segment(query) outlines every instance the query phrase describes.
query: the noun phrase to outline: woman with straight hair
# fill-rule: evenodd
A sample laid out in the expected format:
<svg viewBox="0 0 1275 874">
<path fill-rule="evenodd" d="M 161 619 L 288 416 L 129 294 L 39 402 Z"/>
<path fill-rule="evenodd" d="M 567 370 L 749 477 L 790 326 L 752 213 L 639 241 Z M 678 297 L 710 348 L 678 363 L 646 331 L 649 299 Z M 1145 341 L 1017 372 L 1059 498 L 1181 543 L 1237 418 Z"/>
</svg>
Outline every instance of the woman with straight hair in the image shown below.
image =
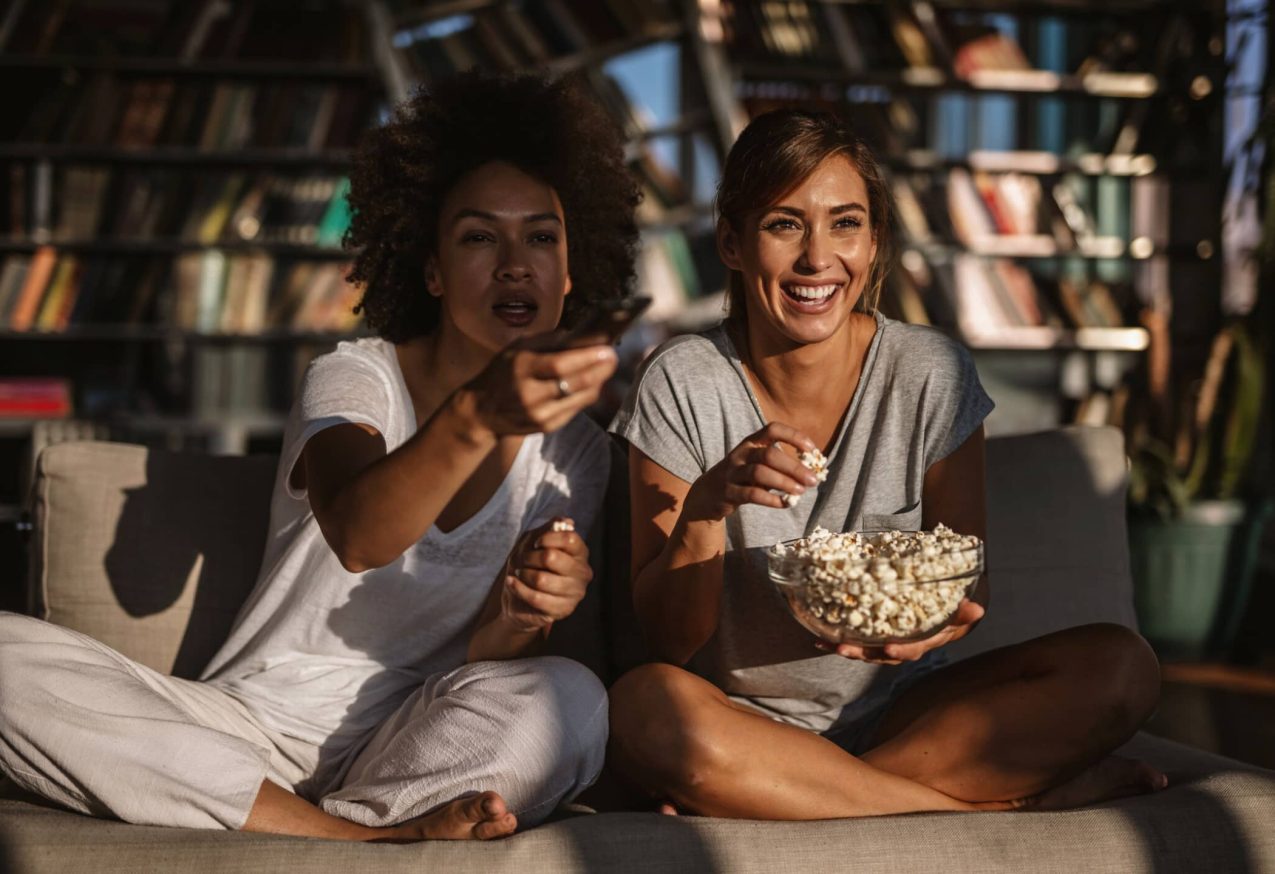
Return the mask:
<svg viewBox="0 0 1275 874">
<path fill-rule="evenodd" d="M 759 116 L 744 131 L 727 158 L 718 194 L 717 248 L 730 273 L 730 318 L 703 334 L 674 338 L 650 356 L 611 429 L 628 442 L 631 491 L 633 598 L 641 628 L 657 662 L 633 669 L 611 688 L 612 767 L 669 812 L 762 819 L 804 820 L 935 810 L 1042 809 L 1072 806 L 1162 787 L 1166 778 L 1145 764 L 1110 755 L 1146 720 L 1158 698 L 1158 664 L 1148 645 L 1128 628 L 1103 624 L 1077 627 L 944 666 L 943 646 L 971 633 L 990 603 L 987 576 L 942 631 L 923 641 L 874 647 L 818 644 L 787 614 L 768 581 L 765 551 L 779 541 L 805 536 L 818 526 L 835 531 L 933 528 L 940 522 L 963 534 L 985 537 L 984 420 L 991 408 L 967 349 L 938 331 L 885 319 L 876 308 L 891 252 L 889 201 L 881 167 L 843 119 L 827 113 L 788 108 Z M 816 448 L 828 457 L 828 478 L 821 485 L 795 455 Z"/>
</svg>

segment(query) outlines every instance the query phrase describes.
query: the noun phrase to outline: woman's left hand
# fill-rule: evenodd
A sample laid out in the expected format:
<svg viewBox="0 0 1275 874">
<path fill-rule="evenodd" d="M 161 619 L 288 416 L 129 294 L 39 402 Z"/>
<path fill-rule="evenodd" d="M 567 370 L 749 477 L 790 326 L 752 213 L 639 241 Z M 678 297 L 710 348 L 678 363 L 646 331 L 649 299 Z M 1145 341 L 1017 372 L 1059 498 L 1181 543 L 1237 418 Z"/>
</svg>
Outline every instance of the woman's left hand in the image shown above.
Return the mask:
<svg viewBox="0 0 1275 874">
<path fill-rule="evenodd" d="M 859 646 L 848 644 L 835 645 L 821 640 L 816 642 L 816 648 L 848 658 L 876 664 L 894 665 L 918 660 L 930 651 L 960 639 L 984 616 L 985 610 L 983 606 L 966 598 L 961 603 L 956 613 L 949 623 L 931 637 L 911 643 L 894 643 L 881 646 Z"/>
<path fill-rule="evenodd" d="M 510 555 L 501 594 L 501 616 L 513 628 L 522 632 L 540 631 L 571 614 L 583 598 L 593 575 L 588 560 L 588 549 L 580 535 L 574 531 L 553 531 L 554 522 L 571 522 L 565 519 L 556 519 L 524 534 Z"/>
</svg>

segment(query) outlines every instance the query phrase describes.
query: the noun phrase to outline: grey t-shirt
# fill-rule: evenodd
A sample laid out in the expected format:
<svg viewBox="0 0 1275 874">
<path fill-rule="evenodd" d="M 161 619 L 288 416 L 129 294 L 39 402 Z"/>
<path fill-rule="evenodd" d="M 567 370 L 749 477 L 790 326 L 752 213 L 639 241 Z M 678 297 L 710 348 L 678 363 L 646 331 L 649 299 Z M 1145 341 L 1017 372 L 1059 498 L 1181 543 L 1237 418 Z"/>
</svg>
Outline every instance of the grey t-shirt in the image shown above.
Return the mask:
<svg viewBox="0 0 1275 874">
<path fill-rule="evenodd" d="M 820 731 L 849 724 L 887 699 L 894 684 L 923 663 L 880 667 L 816 651 L 812 636 L 791 617 L 767 578 L 765 551 L 777 541 L 803 536 L 818 526 L 837 531 L 921 527 L 923 481 L 929 467 L 962 445 L 994 407 L 980 384 L 972 358 L 963 346 L 934 329 L 894 321 L 877 314 L 877 326 L 856 389 L 829 454 L 829 478 L 816 489 L 808 490 L 794 507 L 782 510 L 746 504 L 727 519 L 722 613 L 714 636 L 692 659 L 689 668 L 734 696 L 788 723 Z M 676 477 L 691 483 L 766 423 L 724 325 L 703 333 L 674 338 L 657 349 L 643 365 L 634 387 L 610 429 Z"/>
</svg>

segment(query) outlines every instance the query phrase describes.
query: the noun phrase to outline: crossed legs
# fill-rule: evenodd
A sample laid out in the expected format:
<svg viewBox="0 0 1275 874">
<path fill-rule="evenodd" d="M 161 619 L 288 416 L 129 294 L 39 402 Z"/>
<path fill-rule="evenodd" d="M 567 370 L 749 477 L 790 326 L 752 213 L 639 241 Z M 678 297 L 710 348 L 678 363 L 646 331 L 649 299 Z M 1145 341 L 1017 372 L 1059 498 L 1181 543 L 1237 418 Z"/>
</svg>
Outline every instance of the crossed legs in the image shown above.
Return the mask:
<svg viewBox="0 0 1275 874">
<path fill-rule="evenodd" d="M 645 665 L 623 676 L 611 690 L 611 763 L 620 774 L 653 798 L 668 799 L 681 809 L 705 815 L 765 819 L 819 819 L 932 810 L 984 810 L 1073 806 L 1162 786 L 1163 776 L 1142 764 L 1108 756 L 1133 734 L 1154 708 L 1159 688 L 1158 665 L 1149 647 L 1134 633 L 1116 625 L 1092 625 L 1071 629 L 974 657 L 926 677 L 898 698 L 879 727 L 870 750 L 858 759 L 819 735 L 775 721 L 734 702 L 712 684 L 669 665 Z"/>
</svg>

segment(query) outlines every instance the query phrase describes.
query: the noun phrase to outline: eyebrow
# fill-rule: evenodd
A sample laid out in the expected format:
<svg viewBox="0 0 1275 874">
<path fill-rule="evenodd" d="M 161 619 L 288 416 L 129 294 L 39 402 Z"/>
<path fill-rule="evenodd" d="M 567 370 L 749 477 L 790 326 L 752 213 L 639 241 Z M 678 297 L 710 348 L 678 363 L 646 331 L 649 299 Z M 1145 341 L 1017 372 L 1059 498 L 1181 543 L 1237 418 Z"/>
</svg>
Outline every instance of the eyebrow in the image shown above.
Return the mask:
<svg viewBox="0 0 1275 874">
<path fill-rule="evenodd" d="M 465 208 L 458 211 L 452 221 L 453 224 L 465 218 L 477 218 L 493 222 L 500 221 L 499 217 L 493 213 L 475 209 Z M 561 225 L 562 221 L 555 213 L 540 213 L 523 216 L 523 223 L 532 223 L 544 221 L 551 221 Z"/>
<path fill-rule="evenodd" d="M 833 215 L 839 215 L 847 212 L 856 211 L 867 214 L 868 210 L 863 205 L 857 202 L 852 203 L 839 205 L 832 208 L 829 212 Z M 771 211 L 776 211 L 781 212 L 799 217 L 805 217 L 804 211 L 796 207 L 781 205 L 773 207 Z"/>
</svg>

